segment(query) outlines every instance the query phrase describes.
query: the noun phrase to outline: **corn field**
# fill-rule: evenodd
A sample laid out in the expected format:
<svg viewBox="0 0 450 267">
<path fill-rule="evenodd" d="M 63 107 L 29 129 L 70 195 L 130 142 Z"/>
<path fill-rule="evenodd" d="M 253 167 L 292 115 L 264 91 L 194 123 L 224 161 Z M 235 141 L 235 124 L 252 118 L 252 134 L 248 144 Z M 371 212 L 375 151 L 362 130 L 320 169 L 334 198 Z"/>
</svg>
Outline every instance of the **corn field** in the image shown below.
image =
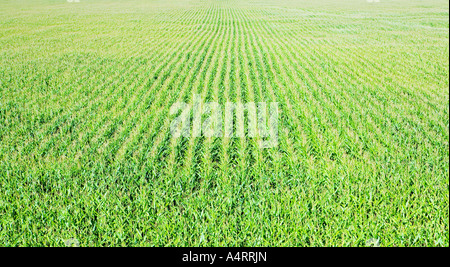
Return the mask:
<svg viewBox="0 0 450 267">
<path fill-rule="evenodd" d="M 380 246 L 449 246 L 449 4 L 443 0 L 382 0 L 378 1 L 354 0 L 337 1 L 275 0 L 82 0 L 78 2 L 62 0 L 0 0 L 0 246 L 64 246 L 66 240 L 75 239 L 84 246 L 365 246 L 368 240 L 377 239 Z M 205 103 L 278 103 L 278 143 L 274 147 L 260 148 L 261 137 L 242 137 L 172 136 L 170 129 L 174 116 L 169 110 L 177 102 L 192 103 L 196 94 Z"/>
</svg>

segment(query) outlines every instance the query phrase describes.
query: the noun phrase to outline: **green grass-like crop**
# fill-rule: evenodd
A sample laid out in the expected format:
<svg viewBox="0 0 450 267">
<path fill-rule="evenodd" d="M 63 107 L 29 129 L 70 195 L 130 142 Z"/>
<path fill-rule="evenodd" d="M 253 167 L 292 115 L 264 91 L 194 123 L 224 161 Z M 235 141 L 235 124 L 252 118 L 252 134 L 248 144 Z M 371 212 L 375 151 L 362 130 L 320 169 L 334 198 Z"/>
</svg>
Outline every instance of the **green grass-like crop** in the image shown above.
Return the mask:
<svg viewBox="0 0 450 267">
<path fill-rule="evenodd" d="M 362 0 L 332 1 L 281 0 L 189 0 L 152 1 L 82 0 L 78 3 L 56 0 L 21 1 L 3 0 L 0 4 L 0 246 L 211 246 L 364 246 L 376 239 L 377 246 L 449 246 L 449 6 L 447 0 L 382 0 L 375 4 Z M 191 102 L 195 92 L 206 101 L 225 102 L 279 102 L 279 146 L 260 150 L 257 138 L 171 138 L 169 108 L 178 101 Z"/>
</svg>

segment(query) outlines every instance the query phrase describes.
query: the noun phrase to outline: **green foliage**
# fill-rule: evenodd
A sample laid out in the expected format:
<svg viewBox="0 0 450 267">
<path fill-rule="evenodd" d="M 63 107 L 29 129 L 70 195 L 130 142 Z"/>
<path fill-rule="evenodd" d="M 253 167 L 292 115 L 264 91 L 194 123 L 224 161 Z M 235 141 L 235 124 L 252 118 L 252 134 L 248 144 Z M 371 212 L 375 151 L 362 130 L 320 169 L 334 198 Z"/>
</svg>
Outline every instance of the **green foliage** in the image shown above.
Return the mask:
<svg viewBox="0 0 450 267">
<path fill-rule="evenodd" d="M 439 0 L 368 2 L 364 0 L 279 1 L 217 0 L 129 1 L 97 0 L 68 3 L 64 0 L 1 1 L 0 11 L 0 246 L 442 246 L 449 246 L 449 39 L 448 2 Z M 280 102 L 279 147 L 260 150 L 258 138 L 171 138 L 169 108 L 178 101 L 191 102 L 195 92 L 206 101 L 225 102 Z"/>
</svg>

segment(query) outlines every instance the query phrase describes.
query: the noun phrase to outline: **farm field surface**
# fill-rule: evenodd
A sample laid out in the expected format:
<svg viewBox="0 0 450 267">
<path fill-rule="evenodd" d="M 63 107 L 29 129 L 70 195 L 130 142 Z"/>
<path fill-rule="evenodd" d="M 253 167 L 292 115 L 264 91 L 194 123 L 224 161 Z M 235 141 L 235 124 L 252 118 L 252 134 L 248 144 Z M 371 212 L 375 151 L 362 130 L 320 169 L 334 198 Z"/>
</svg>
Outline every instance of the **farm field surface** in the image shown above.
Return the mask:
<svg viewBox="0 0 450 267">
<path fill-rule="evenodd" d="M 273 0 L 81 0 L 77 2 L 62 0 L 0 0 L 0 246 L 65 246 L 68 240 L 78 240 L 80 246 L 366 246 L 369 239 L 381 246 L 449 246 L 449 6 L 447 0 L 381 0 L 377 2 L 362 0 L 331 1 Z M 172 105 L 179 102 L 192 103 L 195 95 L 200 95 L 203 102 L 278 103 L 278 145 L 268 148 L 260 148 L 261 137 L 173 137 L 170 128 L 175 115 L 170 112 Z"/>
</svg>

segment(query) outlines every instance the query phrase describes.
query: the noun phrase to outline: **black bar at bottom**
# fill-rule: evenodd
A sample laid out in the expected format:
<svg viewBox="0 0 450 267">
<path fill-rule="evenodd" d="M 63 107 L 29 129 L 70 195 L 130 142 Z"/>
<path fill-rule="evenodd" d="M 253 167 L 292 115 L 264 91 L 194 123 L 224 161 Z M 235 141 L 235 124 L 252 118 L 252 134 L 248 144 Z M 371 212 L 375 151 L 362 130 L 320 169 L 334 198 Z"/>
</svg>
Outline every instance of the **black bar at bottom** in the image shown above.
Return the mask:
<svg viewBox="0 0 450 267">
<path fill-rule="evenodd" d="M 83 266 L 87 264 L 95 266 L 117 265 L 132 266 L 248 266 L 285 266 L 334 265 L 339 264 L 364 266 L 368 264 L 384 265 L 388 263 L 392 265 L 398 264 L 402 266 L 424 260 L 429 265 L 445 259 L 447 254 L 443 250 L 436 249 L 418 253 L 407 249 L 367 248 L 359 248 L 355 250 L 339 248 L 241 248 L 162 248 L 156 248 L 76 248 L 58 248 L 57 252 L 51 250 L 26 248 L 26 252 L 18 252 L 26 257 L 21 256 L 18 260 L 23 264 L 27 261 L 35 266 L 41 260 L 45 264 L 48 259 L 58 256 L 58 263 L 63 262 Z M 13 248 L 1 248 L 0 253 L 4 261 L 8 256 L 17 260 L 17 254 L 6 251 Z"/>
</svg>

